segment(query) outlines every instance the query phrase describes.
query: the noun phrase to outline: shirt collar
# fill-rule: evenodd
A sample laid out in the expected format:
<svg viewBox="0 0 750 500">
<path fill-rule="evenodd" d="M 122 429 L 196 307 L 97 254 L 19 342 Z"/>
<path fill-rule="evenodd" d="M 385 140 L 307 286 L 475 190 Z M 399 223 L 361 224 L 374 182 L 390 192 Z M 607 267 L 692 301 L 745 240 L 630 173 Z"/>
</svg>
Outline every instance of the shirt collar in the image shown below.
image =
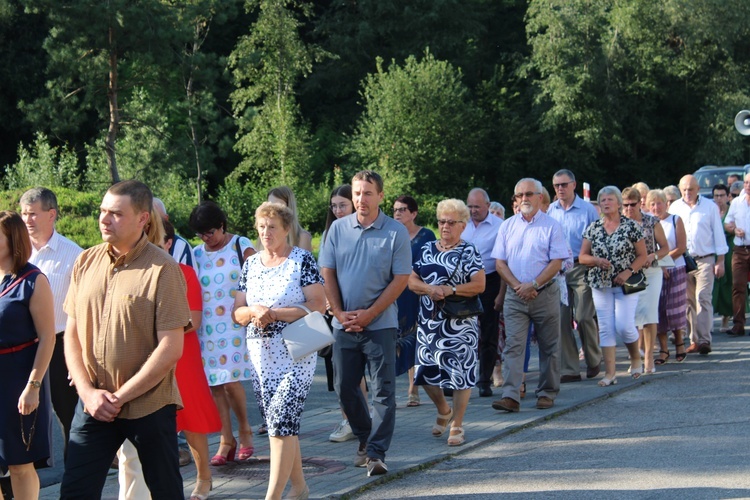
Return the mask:
<svg viewBox="0 0 750 500">
<path fill-rule="evenodd" d="M 59 248 L 60 240 L 58 233 L 53 229 L 53 233 L 49 239 L 38 251 L 48 248 L 53 251 L 55 251 Z"/>
<path fill-rule="evenodd" d="M 386 215 L 382 210 L 378 209 L 378 216 L 372 224 L 367 228 L 381 229 L 385 222 Z M 352 227 L 358 227 L 364 229 L 368 229 L 360 224 L 356 212 L 353 214 L 351 214 L 352 219 L 351 220 Z"/>
<path fill-rule="evenodd" d="M 141 237 L 133 248 L 124 255 L 117 256 L 113 253 L 111 244 L 107 244 L 107 252 L 110 257 L 111 262 L 115 263 L 119 261 L 122 264 L 128 264 L 134 261 L 143 251 L 149 243 L 146 233 L 142 233 Z"/>
</svg>

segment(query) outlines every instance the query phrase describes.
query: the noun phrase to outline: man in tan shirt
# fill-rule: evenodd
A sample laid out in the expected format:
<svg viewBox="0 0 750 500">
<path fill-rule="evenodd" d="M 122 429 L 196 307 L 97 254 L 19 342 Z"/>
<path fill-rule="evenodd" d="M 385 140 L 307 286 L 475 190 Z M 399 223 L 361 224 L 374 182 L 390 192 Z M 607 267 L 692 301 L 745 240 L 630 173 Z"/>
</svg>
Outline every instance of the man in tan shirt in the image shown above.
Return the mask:
<svg viewBox="0 0 750 500">
<path fill-rule="evenodd" d="M 146 483 L 153 498 L 184 498 L 178 459 L 176 436 L 176 410 L 182 406 L 174 375 L 174 367 L 182 353 L 184 327 L 190 323 L 184 278 L 176 262 L 162 250 L 149 243 L 145 234 L 153 199 L 151 192 L 143 183 L 131 180 L 114 184 L 106 193 L 100 206 L 99 225 L 104 243 L 84 251 L 76 261 L 65 305 L 68 320 L 64 336 L 66 361 L 80 398 L 72 426 L 68 455 L 60 492 L 61 498 L 100 498 L 107 472 L 117 450 L 126 438 L 138 448 Z"/>
</svg>

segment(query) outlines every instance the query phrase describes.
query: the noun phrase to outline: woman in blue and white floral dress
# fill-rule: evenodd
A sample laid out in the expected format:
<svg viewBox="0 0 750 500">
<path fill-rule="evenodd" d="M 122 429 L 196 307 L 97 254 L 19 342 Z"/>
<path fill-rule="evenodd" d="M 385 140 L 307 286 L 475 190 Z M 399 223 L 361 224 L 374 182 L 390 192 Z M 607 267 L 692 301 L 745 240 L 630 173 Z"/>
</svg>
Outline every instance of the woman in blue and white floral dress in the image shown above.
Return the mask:
<svg viewBox="0 0 750 500">
<path fill-rule="evenodd" d="M 417 352 L 415 366 L 415 385 L 421 385 L 437 408 L 437 417 L 432 429 L 432 436 L 440 437 L 452 421 L 448 441 L 449 447 L 464 444 L 463 418 L 472 389 L 476 384 L 476 374 L 478 339 L 478 317 L 458 318 L 446 316 L 438 305 L 448 295 L 472 297 L 485 290 L 485 273 L 480 252 L 471 244 L 460 239 L 469 217 L 469 210 L 461 200 L 450 199 L 441 201 L 437 207 L 438 227 L 441 239 L 423 245 L 420 259 L 413 266 L 413 271 L 409 279 L 409 289 L 422 297 L 417 328 Z M 453 389 L 453 409 L 447 402 L 443 394 L 445 388 Z"/>
<path fill-rule="evenodd" d="M 292 211 L 283 204 L 266 202 L 258 208 L 255 215 L 259 237 L 264 250 L 245 261 L 235 302 L 233 317 L 238 323 L 247 327 L 247 344 L 251 360 L 253 385 L 257 400 L 268 427 L 271 466 L 267 498 L 280 498 L 287 483 L 291 480 L 291 488 L 287 496 L 291 498 L 307 498 L 308 489 L 303 475 L 299 439 L 300 421 L 305 401 L 312 384 L 318 354 L 313 353 L 295 362 L 284 344 L 281 332 L 286 325 L 306 315 L 307 311 L 295 306 L 301 304 L 311 310 L 323 312 L 325 308 L 325 297 L 322 278 L 310 251 L 288 245 L 287 236 L 293 221 Z"/>
</svg>

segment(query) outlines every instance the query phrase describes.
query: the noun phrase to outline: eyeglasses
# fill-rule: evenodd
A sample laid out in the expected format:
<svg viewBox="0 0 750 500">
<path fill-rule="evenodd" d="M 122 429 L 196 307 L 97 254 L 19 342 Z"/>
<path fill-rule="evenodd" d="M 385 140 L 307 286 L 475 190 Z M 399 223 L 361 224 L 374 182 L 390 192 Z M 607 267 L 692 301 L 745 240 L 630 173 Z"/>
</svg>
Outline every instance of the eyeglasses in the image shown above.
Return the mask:
<svg viewBox="0 0 750 500">
<path fill-rule="evenodd" d="M 458 223 L 462 222 L 462 221 L 438 219 L 437 222 L 438 226 L 442 226 L 447 225 L 451 227 L 455 226 Z"/>
<path fill-rule="evenodd" d="M 346 203 L 336 204 L 331 203 L 330 208 L 332 212 L 333 210 L 333 212 L 346 210 L 349 206 L 350 205 Z"/>
<path fill-rule="evenodd" d="M 569 182 L 564 182 L 552 184 L 555 189 L 565 188 L 570 184 L 573 182 L 571 181 L 567 181 Z"/>
<path fill-rule="evenodd" d="M 522 193 L 517 193 L 514 195 L 514 199 L 519 200 L 520 200 L 525 197 L 530 198 L 535 195 L 539 194 L 541 193 L 533 192 L 526 192 Z"/>
<path fill-rule="evenodd" d="M 398 208 L 394 208 L 393 210 L 394 214 L 397 213 L 403 213 L 410 209 L 407 208 L 409 207 L 402 207 Z"/>
<path fill-rule="evenodd" d="M 212 237 L 218 229 L 214 229 L 207 232 L 197 232 L 194 234 L 198 237 L 202 239 L 207 239 Z"/>
<path fill-rule="evenodd" d="M 734 198 L 740 195 L 739 194 L 739 193 L 731 193 L 728 195 L 730 198 Z"/>
<path fill-rule="evenodd" d="M 634 202 L 632 203 L 623 203 L 623 207 L 630 208 L 630 207 L 634 207 L 640 202 Z"/>
</svg>

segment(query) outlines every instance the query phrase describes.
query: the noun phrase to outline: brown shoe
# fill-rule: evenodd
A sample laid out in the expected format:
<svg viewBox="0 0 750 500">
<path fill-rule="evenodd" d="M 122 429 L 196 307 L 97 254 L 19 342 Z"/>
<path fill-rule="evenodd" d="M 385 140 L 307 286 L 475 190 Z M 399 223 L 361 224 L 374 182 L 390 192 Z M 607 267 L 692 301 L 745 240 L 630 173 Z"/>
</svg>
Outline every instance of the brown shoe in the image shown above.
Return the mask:
<svg viewBox="0 0 750 500">
<path fill-rule="evenodd" d="M 186 466 L 187 465 L 191 463 L 192 459 L 192 457 L 190 451 L 182 449 L 180 449 L 179 452 L 179 463 L 180 467 Z"/>
<path fill-rule="evenodd" d="M 501 399 L 492 403 L 493 409 L 500 410 L 508 412 L 520 412 L 520 403 L 508 397 L 505 397 Z"/>
<path fill-rule="evenodd" d="M 580 374 L 576 374 L 574 375 L 562 375 L 560 379 L 560 383 L 566 383 L 577 382 L 582 381 L 582 378 Z"/>
<path fill-rule="evenodd" d="M 595 365 L 597 366 L 587 368 L 586 377 L 587 379 L 591 379 L 596 377 L 600 372 L 601 368 L 600 369 L 600 365 Z"/>
<path fill-rule="evenodd" d="M 697 343 L 693 343 L 687 348 L 686 353 L 697 353 L 699 350 L 698 344 Z"/>
<path fill-rule="evenodd" d="M 698 349 L 699 354 L 704 355 L 706 355 L 713 351 L 712 350 L 709 343 L 703 343 L 699 345 L 699 351 Z"/>
<path fill-rule="evenodd" d="M 746 335 L 745 334 L 744 326 L 740 325 L 735 325 L 728 333 L 729 336 L 737 337 L 742 336 Z"/>
<path fill-rule="evenodd" d="M 537 399 L 536 409 L 548 409 L 553 407 L 554 406 L 554 402 L 551 398 L 544 396 L 542 396 Z"/>
</svg>

